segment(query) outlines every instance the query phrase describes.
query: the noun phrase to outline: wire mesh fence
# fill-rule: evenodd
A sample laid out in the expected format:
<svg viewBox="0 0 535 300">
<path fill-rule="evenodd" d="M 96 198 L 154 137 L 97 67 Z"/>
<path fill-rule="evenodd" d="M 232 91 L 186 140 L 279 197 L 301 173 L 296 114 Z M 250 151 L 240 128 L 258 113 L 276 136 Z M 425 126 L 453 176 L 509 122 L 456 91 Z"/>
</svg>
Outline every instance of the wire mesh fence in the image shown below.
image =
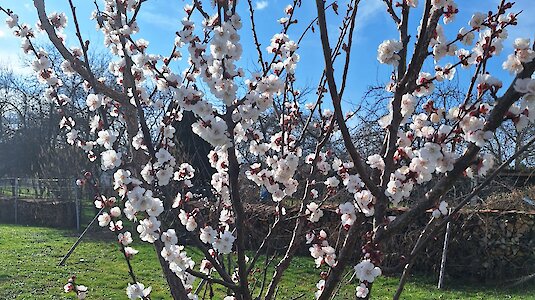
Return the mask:
<svg viewBox="0 0 535 300">
<path fill-rule="evenodd" d="M 20 224 L 81 229 L 82 204 L 83 192 L 76 184 L 74 179 L 9 178 L 0 178 L 0 222 Z"/>
</svg>

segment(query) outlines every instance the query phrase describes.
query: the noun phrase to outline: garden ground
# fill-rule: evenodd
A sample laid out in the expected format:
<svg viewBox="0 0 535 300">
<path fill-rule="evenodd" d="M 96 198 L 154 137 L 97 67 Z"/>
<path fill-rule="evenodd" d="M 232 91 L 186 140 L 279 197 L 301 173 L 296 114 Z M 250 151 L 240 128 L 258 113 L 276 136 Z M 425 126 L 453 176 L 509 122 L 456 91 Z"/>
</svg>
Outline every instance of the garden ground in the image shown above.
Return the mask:
<svg viewBox="0 0 535 300">
<path fill-rule="evenodd" d="M 92 234 L 82 242 L 64 266 L 58 266 L 58 263 L 76 239 L 76 234 L 71 231 L 10 225 L 0 225 L 0 299 L 72 299 L 72 295 L 63 293 L 63 287 L 70 275 L 77 274 L 77 282 L 89 287 L 89 299 L 126 299 L 125 290 L 128 280 L 127 275 L 127 267 L 113 239 L 98 233 Z M 476 284 L 446 283 L 448 288 L 444 290 L 437 290 L 435 276 L 417 276 L 410 280 L 403 295 L 404 299 L 535 299 L 535 285 L 528 283 L 513 290 Z M 312 259 L 307 257 L 297 257 L 293 262 L 280 289 L 278 299 L 293 299 L 304 294 L 300 299 L 310 299 L 318 279 L 318 272 Z M 170 299 L 153 248 L 147 244 L 133 244 L 140 252 L 133 260 L 133 266 L 139 281 L 153 287 L 152 299 Z M 391 299 L 397 283 L 397 278 L 380 277 L 374 285 L 373 299 Z M 351 299 L 353 286 L 346 286 L 336 299 Z M 201 255 L 193 248 L 188 252 L 196 259 Z M 223 298 L 216 290 L 216 299 Z"/>
</svg>

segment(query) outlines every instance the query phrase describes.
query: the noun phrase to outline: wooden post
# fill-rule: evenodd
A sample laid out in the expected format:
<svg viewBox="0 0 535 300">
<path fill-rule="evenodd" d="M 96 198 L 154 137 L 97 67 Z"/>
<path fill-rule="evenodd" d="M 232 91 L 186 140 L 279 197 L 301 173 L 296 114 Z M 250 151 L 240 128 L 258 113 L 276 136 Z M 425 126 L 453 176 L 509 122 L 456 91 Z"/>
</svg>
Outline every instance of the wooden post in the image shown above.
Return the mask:
<svg viewBox="0 0 535 300">
<path fill-rule="evenodd" d="M 438 285 L 438 289 L 442 289 L 443 287 L 445 268 L 447 256 L 447 251 L 449 240 L 450 233 L 451 229 L 451 222 L 448 222 L 446 226 L 446 230 L 445 235 L 443 248 L 441 261 Z M 451 213 L 451 209 L 450 208 L 449 213 Z"/>
</svg>

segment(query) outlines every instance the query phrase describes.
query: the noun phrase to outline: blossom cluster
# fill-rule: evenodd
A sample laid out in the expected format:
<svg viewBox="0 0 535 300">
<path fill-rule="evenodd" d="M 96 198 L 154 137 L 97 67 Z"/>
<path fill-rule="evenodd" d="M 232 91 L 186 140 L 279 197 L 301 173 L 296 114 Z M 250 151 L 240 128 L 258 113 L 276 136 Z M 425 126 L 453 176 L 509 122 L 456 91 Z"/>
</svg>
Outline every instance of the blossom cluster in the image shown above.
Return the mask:
<svg viewBox="0 0 535 300">
<path fill-rule="evenodd" d="M 112 173 L 115 196 L 98 195 L 94 205 L 101 210 L 97 223 L 116 234 L 118 244 L 128 263 L 139 252 L 131 246 L 136 237 L 124 227 L 122 217 L 132 221 L 141 241 L 163 245 L 159 254 L 181 281 L 190 299 L 196 299 L 193 289 L 195 264 L 177 234 L 177 228 L 198 238 L 209 253 L 197 268 L 208 277 L 225 254 L 230 259 L 234 250 L 240 249 L 236 206 L 240 201 L 239 183 L 248 180 L 269 193 L 276 206 L 276 221 L 284 217 L 285 199 L 301 198 L 303 204 L 298 216 L 309 228 L 306 240 L 317 267 L 331 268 L 337 266 L 337 250 L 329 244 L 327 232 L 316 227 L 324 215 L 323 203 L 339 193 L 350 196 L 337 206 L 343 233 L 348 233 L 361 213 L 364 218 L 376 215 L 376 203 L 384 196 L 394 207 L 409 199 L 416 189 L 453 170 L 457 160 L 468 147 L 483 148 L 493 134 L 487 125 L 503 83 L 485 69 L 487 60 L 502 53 L 508 27 L 516 24 L 516 14 L 507 12 L 512 5 L 500 8 L 497 13 L 476 13 L 453 39 L 448 39 L 441 23 L 430 33 L 430 44 L 422 52 L 435 61 L 433 68 L 412 73 L 406 88 L 394 74 L 386 89 L 394 94 L 387 107 L 388 113 L 378 121 L 392 142 L 392 151 L 370 154 L 361 166 L 336 155 L 320 141 L 316 150 L 309 149 L 302 137 L 307 130 L 319 132 L 330 143 L 341 124 L 335 124 L 335 114 L 328 108 L 318 108 L 319 119 L 311 126 L 303 121 L 304 113 L 297 98 L 301 92 L 294 87 L 299 45 L 288 35 L 288 28 L 296 22 L 293 18 L 294 7 L 288 6 L 279 22 L 283 30 L 273 35 L 264 51 L 272 57 L 271 62 L 261 60 L 261 70 L 248 74 L 240 66 L 243 50 L 240 33 L 242 20 L 239 14 L 212 1 L 219 10 L 210 16 L 200 8 L 198 1 L 184 7 L 187 16 L 180 21 L 172 54 L 168 57 L 149 54 L 149 42 L 136 36 L 140 30 L 135 17 L 143 0 L 118 1 L 106 0 L 93 13 L 107 48 L 114 57 L 107 67 L 121 91 L 105 89 L 106 78 L 87 78 L 83 84 L 85 109 L 90 115 L 89 132 L 83 132 L 66 110 L 61 109 L 60 127 L 66 131 L 66 142 L 83 150 L 90 161 L 96 161 L 102 171 Z M 214 170 L 210 181 L 215 219 L 208 220 L 188 202 L 201 197 L 191 192 L 196 169 L 175 157 L 178 139 L 176 123 L 181 121 L 185 112 L 191 112 L 195 120 L 190 130 L 213 147 L 206 159 Z M 47 85 L 44 96 L 62 108 L 73 101 L 62 91 L 63 82 L 55 71 L 48 52 L 33 47 L 32 40 L 37 33 L 27 24 L 20 24 L 17 14 L 9 13 L 6 23 L 22 41 L 23 51 L 34 56 L 31 66 L 40 82 Z M 439 105 L 433 97 L 437 83 L 454 79 L 458 68 L 468 68 L 473 66 L 480 70 L 474 80 L 465 102 L 448 107 Z M 81 65 L 89 46 L 67 47 L 64 32 L 68 21 L 65 13 L 48 14 L 47 21 L 67 54 L 59 69 L 68 76 L 92 71 Z M 522 100 L 512 105 L 506 116 L 520 130 L 535 120 L 535 79 L 527 78 L 514 81 L 515 92 L 522 94 Z M 359 284 L 355 295 L 364 298 L 368 296 L 370 285 L 381 273 L 378 250 L 368 244 L 363 247 L 363 259 L 353 267 Z M 535 59 L 530 39 L 515 39 L 513 52 L 503 64 L 503 68 L 514 74 L 522 73 L 525 64 Z M 379 45 L 376 58 L 380 63 L 399 68 L 407 51 L 407 41 L 389 39 Z M 454 0 L 431 0 L 433 12 L 440 12 L 444 25 L 452 22 L 459 11 Z M 486 175 L 495 163 L 491 154 L 482 154 L 464 171 L 467 177 Z M 135 283 L 127 285 L 126 294 L 131 299 L 148 299 L 152 289 L 132 278 Z M 366 186 L 356 167 L 367 168 L 382 182 L 378 193 Z M 75 291 L 79 299 L 85 299 L 88 288 L 75 284 L 74 279 L 65 286 L 65 292 Z M 432 216 L 438 219 L 448 214 L 448 202 L 434 203 Z M 178 73 L 169 65 L 171 60 L 180 58 L 187 53 L 187 68 Z M 153 127 L 148 128 L 144 113 L 152 110 L 158 112 Z M 307 105 L 312 118 L 325 92 L 320 85 L 317 104 Z M 191 15 L 196 8 L 205 16 L 201 26 L 192 20 Z M 163 216 L 167 212 L 176 218 L 176 228 L 168 227 Z M 272 114 L 274 126 L 265 131 L 262 123 Z M 413 8 L 418 6 L 418 0 L 407 0 L 400 4 Z M 326 283 L 323 279 L 318 282 L 316 297 L 321 294 Z M 168 103 L 153 98 L 157 92 L 166 95 Z M 418 32 L 426 30 L 421 23 Z M 125 97 L 112 97 L 116 92 Z M 224 299 L 236 299 L 231 294 Z"/>
<path fill-rule="evenodd" d="M 88 289 L 86 286 L 82 285 L 76 283 L 76 276 L 72 276 L 68 279 L 68 283 L 64 286 L 64 289 L 65 293 L 74 292 L 76 295 L 77 299 L 86 299 L 88 293 Z"/>
</svg>

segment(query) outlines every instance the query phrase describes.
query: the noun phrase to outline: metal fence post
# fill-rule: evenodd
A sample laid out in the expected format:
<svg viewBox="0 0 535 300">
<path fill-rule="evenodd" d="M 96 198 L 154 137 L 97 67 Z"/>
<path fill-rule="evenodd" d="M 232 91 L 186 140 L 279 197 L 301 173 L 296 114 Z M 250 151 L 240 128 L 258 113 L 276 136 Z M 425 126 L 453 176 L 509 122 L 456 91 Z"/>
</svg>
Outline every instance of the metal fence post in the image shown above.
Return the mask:
<svg viewBox="0 0 535 300">
<path fill-rule="evenodd" d="M 76 179 L 74 179 L 72 180 L 73 188 L 73 192 L 75 203 L 76 224 L 76 226 L 77 231 L 81 230 L 80 229 L 80 219 L 81 211 L 80 206 L 79 187 L 76 183 Z"/>
<path fill-rule="evenodd" d="M 18 187 L 19 182 L 19 178 L 15 178 L 14 181 L 12 191 L 14 199 L 14 210 L 15 224 L 18 224 L 18 205 L 19 189 L 19 185 Z"/>
</svg>

